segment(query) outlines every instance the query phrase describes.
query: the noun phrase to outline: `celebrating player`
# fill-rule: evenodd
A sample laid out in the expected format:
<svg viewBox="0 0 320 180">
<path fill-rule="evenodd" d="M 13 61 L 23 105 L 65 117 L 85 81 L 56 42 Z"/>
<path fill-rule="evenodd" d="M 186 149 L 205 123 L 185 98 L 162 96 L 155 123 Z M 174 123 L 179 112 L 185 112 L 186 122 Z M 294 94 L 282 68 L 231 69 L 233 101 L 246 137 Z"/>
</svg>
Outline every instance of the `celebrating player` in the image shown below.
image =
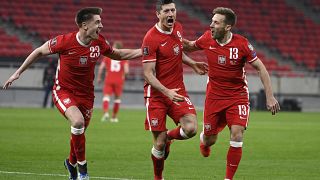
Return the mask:
<svg viewBox="0 0 320 180">
<path fill-rule="evenodd" d="M 216 142 L 219 132 L 223 130 L 227 124 L 230 130 L 230 147 L 227 155 L 226 180 L 232 180 L 237 169 L 242 155 L 243 135 L 248 123 L 250 109 L 249 104 L 249 93 L 244 68 L 245 63 L 249 63 L 258 71 L 266 93 L 267 104 L 267 108 L 271 111 L 273 115 L 279 111 L 280 107 L 278 102 L 275 98 L 273 94 L 270 78 L 265 66 L 257 56 L 253 46 L 249 43 L 247 39 L 240 35 L 231 33 L 231 29 L 236 24 L 236 15 L 231 9 L 220 7 L 213 10 L 212 22 L 210 26 L 211 31 L 206 31 L 198 40 L 194 41 L 184 40 L 184 46 L 187 51 L 204 50 L 208 60 L 209 68 L 208 74 L 209 78 L 206 95 L 203 126 L 203 131 L 200 135 L 200 151 L 204 157 L 210 156 L 210 147 Z"/>
<path fill-rule="evenodd" d="M 143 54 L 143 66 L 145 81 L 144 92 L 146 108 L 146 115 L 145 128 L 153 133 L 153 146 L 151 152 L 151 158 L 153 162 L 155 180 L 161 180 L 164 167 L 164 161 L 168 156 L 170 144 L 173 139 L 184 140 L 196 136 L 197 128 L 196 112 L 194 106 L 190 100 L 186 91 L 183 81 L 183 73 L 182 62 L 190 66 L 199 74 L 205 74 L 207 70 L 206 64 L 201 62 L 195 62 L 186 56 L 182 51 L 182 46 L 183 32 L 181 24 L 176 21 L 176 8 L 173 0 L 158 0 L 156 6 L 156 14 L 159 20 L 147 33 L 144 38 L 142 46 Z M 176 125 L 181 124 L 176 128 L 167 132 L 166 123 L 166 115 L 172 118 Z"/>
<path fill-rule="evenodd" d="M 102 118 L 101 119 L 102 122 L 107 121 L 109 117 L 109 111 L 108 113 L 109 107 L 110 97 L 113 93 L 115 95 L 113 109 L 112 118 L 111 116 L 110 122 L 118 122 L 117 113 L 118 113 L 121 101 L 121 96 L 125 79 L 125 77 L 129 72 L 129 65 L 127 61 L 121 61 L 113 60 L 107 57 L 105 57 L 102 61 L 99 67 L 98 75 L 97 80 L 98 83 L 101 83 L 102 79 L 102 74 L 104 69 L 106 70 L 104 83 L 103 94 L 103 110 L 104 114 Z M 113 48 L 121 49 L 123 44 L 119 41 L 115 41 L 113 45 Z"/>
<path fill-rule="evenodd" d="M 58 36 L 46 42 L 41 46 L 35 49 L 26 59 L 20 67 L 6 82 L 3 87 L 5 89 L 21 76 L 21 74 L 34 62 L 42 56 L 59 53 L 59 61 L 56 74 L 55 83 L 53 90 L 53 96 L 56 106 L 59 110 L 69 121 L 71 125 L 71 130 L 70 151 L 69 158 L 65 160 L 65 165 L 69 172 L 70 178 L 74 180 L 78 178 L 77 166 L 80 175 L 79 179 L 89 179 L 87 171 L 87 163 L 85 153 L 86 148 L 85 143 L 85 129 L 88 127 L 91 117 L 94 99 L 94 87 L 93 85 L 95 65 L 101 54 L 109 57 L 113 59 L 132 59 L 141 56 L 141 50 L 137 49 L 133 50 L 129 49 L 114 49 L 107 44 L 105 38 L 99 34 L 103 27 L 100 15 L 103 9 L 95 7 L 89 7 L 81 9 L 77 12 L 75 20 L 79 29 L 78 31 Z"/>
</svg>

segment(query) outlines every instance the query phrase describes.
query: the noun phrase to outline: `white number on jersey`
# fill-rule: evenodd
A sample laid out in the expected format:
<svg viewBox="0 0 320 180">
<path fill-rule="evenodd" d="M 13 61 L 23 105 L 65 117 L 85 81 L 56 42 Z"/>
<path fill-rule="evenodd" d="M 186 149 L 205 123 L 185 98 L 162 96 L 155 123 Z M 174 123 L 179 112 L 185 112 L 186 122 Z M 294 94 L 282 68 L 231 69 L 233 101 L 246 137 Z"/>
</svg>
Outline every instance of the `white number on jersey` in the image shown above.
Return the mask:
<svg viewBox="0 0 320 180">
<path fill-rule="evenodd" d="M 90 57 L 92 58 L 96 58 L 100 56 L 100 50 L 99 46 L 94 46 L 96 47 L 91 46 L 90 49 Z"/>
<path fill-rule="evenodd" d="M 110 71 L 113 72 L 119 72 L 121 70 L 121 66 L 120 61 L 112 60 L 111 59 L 111 64 Z"/>
<path fill-rule="evenodd" d="M 238 59 L 238 48 L 229 48 L 230 52 L 229 60 L 230 59 Z"/>
</svg>

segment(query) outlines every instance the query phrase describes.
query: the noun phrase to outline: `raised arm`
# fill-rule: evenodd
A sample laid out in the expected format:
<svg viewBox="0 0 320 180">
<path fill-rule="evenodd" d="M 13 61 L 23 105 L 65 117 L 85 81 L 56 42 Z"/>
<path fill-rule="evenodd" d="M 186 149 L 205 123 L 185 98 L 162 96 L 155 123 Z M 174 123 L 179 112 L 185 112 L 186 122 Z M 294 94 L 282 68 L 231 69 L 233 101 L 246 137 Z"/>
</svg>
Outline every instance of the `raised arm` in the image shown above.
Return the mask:
<svg viewBox="0 0 320 180">
<path fill-rule="evenodd" d="M 3 89 L 7 89 L 13 82 L 13 81 L 17 80 L 24 71 L 33 63 L 40 58 L 40 57 L 45 56 L 50 54 L 49 46 L 48 45 L 49 41 L 48 41 L 41 46 L 35 49 L 25 60 L 21 66 L 17 69 L 5 83 L 3 86 Z"/>
<path fill-rule="evenodd" d="M 272 115 L 274 115 L 280 110 L 280 106 L 277 100 L 275 99 L 272 88 L 270 77 L 266 69 L 266 68 L 259 58 L 251 64 L 258 72 L 262 83 L 264 87 L 266 97 L 267 109 L 272 112 Z"/>
<path fill-rule="evenodd" d="M 137 58 L 142 56 L 142 54 L 141 49 L 118 49 L 114 48 L 112 53 L 110 54 L 105 55 L 112 59 L 117 60 L 128 60 Z"/>
<path fill-rule="evenodd" d="M 162 85 L 160 81 L 154 75 L 156 71 L 155 70 L 156 63 L 154 62 L 149 62 L 147 63 L 143 63 L 143 67 L 144 77 L 147 83 L 151 85 L 154 88 L 165 95 L 174 102 L 184 101 L 184 96 L 177 94 L 177 91 L 179 91 L 179 89 L 169 89 Z"/>
</svg>

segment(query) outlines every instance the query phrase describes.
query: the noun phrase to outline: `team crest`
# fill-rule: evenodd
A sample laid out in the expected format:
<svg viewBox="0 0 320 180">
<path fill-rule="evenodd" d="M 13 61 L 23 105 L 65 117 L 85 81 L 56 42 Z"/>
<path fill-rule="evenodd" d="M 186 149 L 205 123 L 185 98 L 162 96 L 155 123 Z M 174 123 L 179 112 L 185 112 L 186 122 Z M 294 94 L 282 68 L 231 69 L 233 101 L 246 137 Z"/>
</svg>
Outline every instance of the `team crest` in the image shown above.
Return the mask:
<svg viewBox="0 0 320 180">
<path fill-rule="evenodd" d="M 204 125 L 204 130 L 206 131 L 210 131 L 211 129 L 211 124 L 209 123 L 205 124 Z"/>
<path fill-rule="evenodd" d="M 70 98 L 67 98 L 63 100 L 63 103 L 66 105 L 71 103 L 71 102 Z"/>
<path fill-rule="evenodd" d="M 174 55 L 179 55 L 180 51 L 179 45 L 177 44 L 173 47 Z"/>
<path fill-rule="evenodd" d="M 226 63 L 226 56 L 220 55 L 218 57 L 218 64 L 225 65 Z"/>
<path fill-rule="evenodd" d="M 153 127 L 157 127 L 159 123 L 157 118 L 152 118 L 151 121 L 151 126 Z"/>
<path fill-rule="evenodd" d="M 87 63 L 88 57 L 86 56 L 81 56 L 79 60 L 79 64 L 82 65 L 86 65 Z"/>
<path fill-rule="evenodd" d="M 149 47 L 144 47 L 143 50 L 143 54 L 144 56 L 148 56 L 149 54 Z"/>
</svg>

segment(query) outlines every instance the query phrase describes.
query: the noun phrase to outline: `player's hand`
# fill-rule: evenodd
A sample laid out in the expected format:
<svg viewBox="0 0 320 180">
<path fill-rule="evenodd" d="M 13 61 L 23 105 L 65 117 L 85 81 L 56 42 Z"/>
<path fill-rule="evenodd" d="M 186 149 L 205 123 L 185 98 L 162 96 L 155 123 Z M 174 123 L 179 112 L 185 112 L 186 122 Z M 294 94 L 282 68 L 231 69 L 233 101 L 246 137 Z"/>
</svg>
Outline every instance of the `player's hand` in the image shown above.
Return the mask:
<svg viewBox="0 0 320 180">
<path fill-rule="evenodd" d="M 267 98 L 267 108 L 270 112 L 271 110 L 272 115 L 275 115 L 279 110 L 280 112 L 280 106 L 277 100 L 272 96 L 273 97 Z"/>
<path fill-rule="evenodd" d="M 179 102 L 183 102 L 185 98 L 183 98 L 185 97 L 177 93 L 180 89 L 181 88 L 176 88 L 178 89 L 169 89 L 166 94 L 169 98 L 171 100 L 176 104 L 179 105 L 178 101 Z"/>
<path fill-rule="evenodd" d="M 201 75 L 203 75 L 207 73 L 208 71 L 208 64 L 204 62 L 196 62 L 193 66 L 194 71 L 198 74 Z"/>
<path fill-rule="evenodd" d="M 7 89 L 12 83 L 14 81 L 18 79 L 20 75 L 18 74 L 20 73 L 15 72 L 6 82 L 3 86 L 3 89 Z"/>
</svg>

